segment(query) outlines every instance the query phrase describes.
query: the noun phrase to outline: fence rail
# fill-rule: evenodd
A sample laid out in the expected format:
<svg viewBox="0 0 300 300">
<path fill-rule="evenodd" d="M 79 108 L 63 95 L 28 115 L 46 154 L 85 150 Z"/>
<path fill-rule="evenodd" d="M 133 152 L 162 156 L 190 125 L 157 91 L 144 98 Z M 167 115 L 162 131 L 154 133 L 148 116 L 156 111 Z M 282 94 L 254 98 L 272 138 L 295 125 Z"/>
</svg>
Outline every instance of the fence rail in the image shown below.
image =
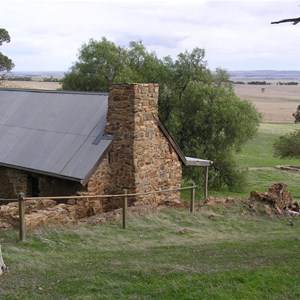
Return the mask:
<svg viewBox="0 0 300 300">
<path fill-rule="evenodd" d="M 38 200 L 38 199 L 42 200 L 49 199 L 55 200 L 74 199 L 82 199 L 103 198 L 107 198 L 124 197 L 124 194 L 119 194 L 111 195 L 107 194 L 109 195 L 92 195 L 72 196 L 64 196 L 36 197 L 25 197 L 25 200 Z M 182 188 L 178 188 L 162 190 L 148 192 L 136 193 L 127 194 L 128 197 L 135 196 L 140 196 L 154 194 L 172 192 L 190 189 L 192 187 L 184 187 Z"/>
<path fill-rule="evenodd" d="M 191 185 L 192 186 L 169 189 L 148 192 L 136 193 L 128 193 L 128 189 L 124 189 L 124 194 L 108 195 L 93 195 L 71 196 L 60 196 L 38 197 L 26 197 L 24 193 L 19 193 L 19 199 L 0 199 L 0 202 L 19 202 L 19 237 L 20 241 L 24 241 L 26 235 L 25 212 L 25 201 L 29 200 L 33 200 L 38 201 L 48 199 L 56 200 L 71 199 L 82 199 L 105 198 L 113 198 L 118 197 L 123 198 L 122 207 L 122 226 L 125 230 L 127 226 L 126 218 L 127 220 L 128 197 L 148 195 L 162 193 L 176 192 L 191 189 L 190 200 L 190 212 L 193 213 L 194 211 L 196 188 L 197 187 L 192 180 Z"/>
</svg>

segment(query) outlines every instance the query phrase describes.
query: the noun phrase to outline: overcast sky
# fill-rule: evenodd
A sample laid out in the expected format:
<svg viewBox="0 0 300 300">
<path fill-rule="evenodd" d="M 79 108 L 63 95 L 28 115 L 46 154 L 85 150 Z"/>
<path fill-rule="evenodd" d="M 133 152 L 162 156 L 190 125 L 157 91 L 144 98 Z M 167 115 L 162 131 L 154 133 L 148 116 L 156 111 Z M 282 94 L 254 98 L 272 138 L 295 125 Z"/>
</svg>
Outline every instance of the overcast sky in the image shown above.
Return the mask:
<svg viewBox="0 0 300 300">
<path fill-rule="evenodd" d="M 0 0 L 0 28 L 5 28 L 11 36 L 11 43 L 0 46 L 0 51 L 11 58 L 15 64 L 15 71 L 67 71 L 76 59 L 80 46 L 91 38 L 98 40 L 105 37 L 119 45 L 128 46 L 128 42 L 142 40 L 147 49 L 155 51 L 158 57 L 170 55 L 175 59 L 177 54 L 186 50 L 191 51 L 194 47 L 205 48 L 208 67 L 212 70 L 219 67 L 229 70 L 300 70 L 300 23 L 294 26 L 289 23 L 277 25 L 270 25 L 271 21 L 300 16 L 300 0 L 218 0 L 81 0 L 50 1 L 42 0 L 31 1 L 21 0 Z"/>
</svg>

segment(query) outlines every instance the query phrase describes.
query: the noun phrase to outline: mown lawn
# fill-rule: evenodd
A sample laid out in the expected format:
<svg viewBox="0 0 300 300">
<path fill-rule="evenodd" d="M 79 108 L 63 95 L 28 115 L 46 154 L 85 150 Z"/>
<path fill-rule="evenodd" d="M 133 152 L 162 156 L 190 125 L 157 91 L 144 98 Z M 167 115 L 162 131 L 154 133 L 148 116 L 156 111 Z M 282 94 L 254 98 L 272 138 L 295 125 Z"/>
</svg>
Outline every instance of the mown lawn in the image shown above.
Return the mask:
<svg viewBox="0 0 300 300">
<path fill-rule="evenodd" d="M 75 226 L 68 228 L 40 229 L 29 233 L 26 243 L 17 242 L 17 232 L 1 232 L 1 241 L 5 261 L 10 267 L 10 273 L 0 278 L 0 299 L 296 299 L 300 298 L 299 274 L 300 260 L 300 219 L 294 219 L 294 226 L 287 226 L 287 219 L 254 214 L 246 209 L 247 203 L 228 206 L 207 207 L 199 209 L 192 215 L 186 210 L 168 209 L 145 216 L 130 217 L 127 230 L 122 230 L 120 222 L 91 226 Z"/>
</svg>

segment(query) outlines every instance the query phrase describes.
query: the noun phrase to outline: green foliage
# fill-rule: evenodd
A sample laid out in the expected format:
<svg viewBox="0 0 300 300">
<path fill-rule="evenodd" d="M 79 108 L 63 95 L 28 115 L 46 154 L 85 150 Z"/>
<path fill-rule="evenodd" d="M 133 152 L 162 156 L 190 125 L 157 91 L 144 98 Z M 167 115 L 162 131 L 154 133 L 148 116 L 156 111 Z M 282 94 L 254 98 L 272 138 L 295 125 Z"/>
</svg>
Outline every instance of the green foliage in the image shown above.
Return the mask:
<svg viewBox="0 0 300 300">
<path fill-rule="evenodd" d="M 216 75 L 210 75 L 212 80 L 206 80 L 206 83 L 194 81 L 188 84 L 183 94 L 181 100 L 177 99 L 177 106 L 173 109 L 173 113 L 167 124 L 176 140 L 187 156 L 201 157 L 215 161 L 210 169 L 210 183 L 212 187 L 218 189 L 241 190 L 245 185 L 245 172 L 239 169 L 238 165 L 234 161 L 232 153 L 239 150 L 246 141 L 254 137 L 259 126 L 260 116 L 250 102 L 246 101 L 242 101 L 236 97 L 229 83 L 219 79 L 225 75 L 217 72 Z M 200 182 L 199 171 L 186 169 L 185 174 L 191 176 Z"/>
<path fill-rule="evenodd" d="M 274 151 L 273 146 L 274 142 L 281 136 L 289 133 L 297 128 L 297 124 L 287 123 L 261 123 L 257 134 L 253 140 L 248 141 L 242 148 L 240 152 L 234 154 L 234 158 L 241 168 L 247 168 L 247 184 L 242 192 L 237 193 L 219 192 L 210 190 L 208 194 L 222 196 L 227 195 L 231 196 L 235 195 L 248 197 L 251 190 L 252 191 L 258 191 L 267 192 L 269 187 L 275 183 L 280 182 L 286 184 L 289 190 L 292 194 L 293 199 L 298 200 L 300 199 L 300 185 L 299 187 L 300 176 L 299 172 L 284 171 L 273 168 L 278 165 L 299 165 L 299 160 L 287 158 L 282 159 L 273 156 Z M 200 189 L 201 197 L 203 194 L 202 189 Z"/>
<path fill-rule="evenodd" d="M 279 139 L 276 140 L 274 144 L 274 155 L 275 157 L 286 158 L 295 158 L 299 159 L 300 157 L 300 130 L 296 130 L 284 136 L 280 136 Z"/>
<path fill-rule="evenodd" d="M 99 42 L 91 39 L 88 44 L 84 44 L 81 48 L 79 53 L 78 60 L 71 68 L 70 72 L 66 74 L 63 83 L 62 88 L 66 90 L 96 91 L 108 91 L 110 84 L 114 82 L 116 77 L 124 68 L 124 52 L 122 48 L 117 46 L 113 43 L 104 38 Z"/>
<path fill-rule="evenodd" d="M 113 83 L 140 82 L 157 82 L 158 78 L 165 77 L 163 73 L 165 69 L 160 60 L 156 57 L 155 53 L 149 53 L 141 42 L 131 42 L 129 49 L 122 47 L 116 45 L 112 42 L 103 37 L 101 41 L 91 39 L 88 44 L 84 44 L 81 48 L 79 53 L 78 60 L 71 68 L 69 72 L 65 76 L 62 87 L 65 90 L 97 91 L 106 92 L 109 90 L 109 86 Z"/>
<path fill-rule="evenodd" d="M 4 74 L 10 71 L 14 66 L 14 65 L 11 59 L 4 55 L 0 52 L 0 79 L 4 77 Z M 10 42 L 10 38 L 9 34 L 6 29 L 0 28 L 0 46 L 5 42 L 9 43 Z"/>
<path fill-rule="evenodd" d="M 90 91 L 108 91 L 110 83 L 142 82 L 158 82 L 160 87 L 159 102 L 159 112 L 160 118 L 166 125 L 186 155 L 213 160 L 214 164 L 211 169 L 212 185 L 217 188 L 240 189 L 244 184 L 244 173 L 233 160 L 232 152 L 239 150 L 241 146 L 255 135 L 260 121 L 260 116 L 250 102 L 240 100 L 234 93 L 232 85 L 229 79 L 229 75 L 225 70 L 217 69 L 213 74 L 207 67 L 204 49 L 194 48 L 191 52 L 187 51 L 179 53 L 175 61 L 170 57 L 158 58 L 154 52 L 148 52 L 142 42 L 130 42 L 129 48 L 121 47 L 103 38 L 99 41 L 91 40 L 81 48 L 77 62 L 71 67 L 70 72 L 65 75 L 62 87 L 64 89 Z M 185 174 L 197 180 L 201 179 L 201 170 L 192 169 L 185 170 Z"/>
<path fill-rule="evenodd" d="M 293 113 L 293 117 L 295 118 L 295 123 L 300 123 L 300 106 L 299 104 L 295 113 Z"/>
</svg>

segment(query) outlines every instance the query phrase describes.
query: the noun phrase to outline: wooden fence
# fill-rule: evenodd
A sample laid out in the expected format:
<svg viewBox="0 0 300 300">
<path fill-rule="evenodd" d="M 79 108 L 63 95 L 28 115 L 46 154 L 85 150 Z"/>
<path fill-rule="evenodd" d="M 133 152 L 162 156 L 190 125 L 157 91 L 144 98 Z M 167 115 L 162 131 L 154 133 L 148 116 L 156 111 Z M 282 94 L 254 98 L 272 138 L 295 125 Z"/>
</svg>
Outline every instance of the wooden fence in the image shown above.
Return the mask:
<svg viewBox="0 0 300 300">
<path fill-rule="evenodd" d="M 20 241 L 24 241 L 26 236 L 25 211 L 25 200 L 34 200 L 36 201 L 48 199 L 57 200 L 79 199 L 108 198 L 117 198 L 115 197 L 123 198 L 122 207 L 122 228 L 126 230 L 127 224 L 127 215 L 128 201 L 128 197 L 137 196 L 149 195 L 153 194 L 162 193 L 176 192 L 184 190 L 191 190 L 190 199 L 190 212 L 193 213 L 195 204 L 196 186 L 192 180 L 191 185 L 192 186 L 179 188 L 162 190 L 149 192 L 139 193 L 128 193 L 128 189 L 124 189 L 124 194 L 110 195 L 95 195 L 73 196 L 60 196 L 38 197 L 26 197 L 24 193 L 19 193 L 18 199 L 0 199 L 0 201 L 5 202 L 19 202 L 19 237 Z"/>
</svg>

